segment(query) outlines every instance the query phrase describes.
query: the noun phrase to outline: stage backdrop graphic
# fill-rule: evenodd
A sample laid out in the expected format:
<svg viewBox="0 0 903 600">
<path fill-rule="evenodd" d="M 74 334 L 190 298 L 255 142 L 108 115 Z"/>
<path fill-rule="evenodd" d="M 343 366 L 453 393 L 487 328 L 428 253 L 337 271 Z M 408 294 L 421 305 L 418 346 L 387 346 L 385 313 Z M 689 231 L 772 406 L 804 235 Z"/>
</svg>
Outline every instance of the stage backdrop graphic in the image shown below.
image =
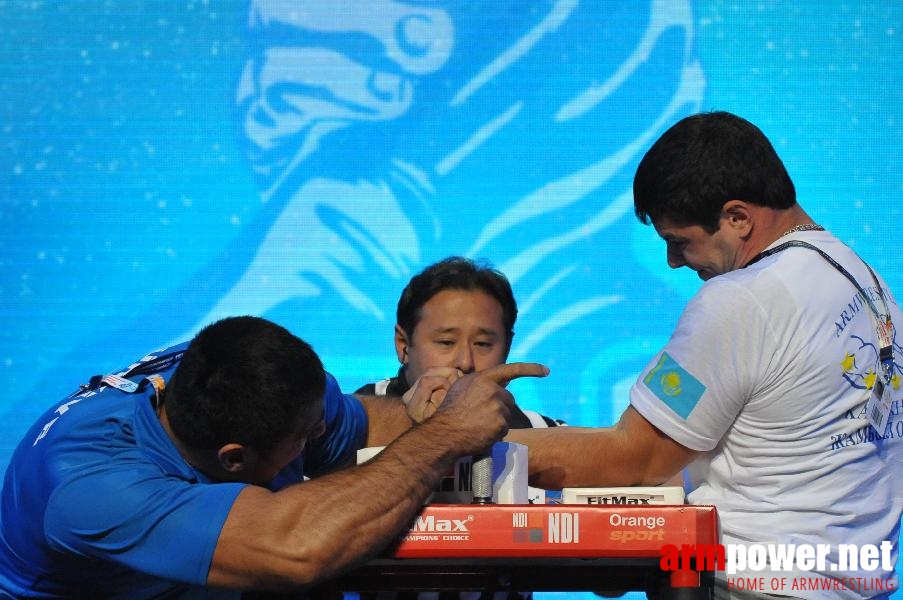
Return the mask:
<svg viewBox="0 0 903 600">
<path fill-rule="evenodd" d="M 255 314 L 276 320 L 312 344 L 347 391 L 396 372 L 392 342 L 395 303 L 410 275 L 452 253 L 489 261 L 510 276 L 520 306 L 511 359 L 541 361 L 553 369 L 549 379 L 511 384 L 521 405 L 579 426 L 613 423 L 626 404 L 626 392 L 640 369 L 666 340 L 683 306 L 700 284 L 693 273 L 668 269 L 661 241 L 632 215 L 631 176 L 644 151 L 670 124 L 693 112 L 716 109 L 735 112 L 761 126 L 785 160 L 805 209 L 882 272 L 895 294 L 903 295 L 903 263 L 898 240 L 903 187 L 901 26 L 903 6 L 899 1 L 799 2 L 507 0 L 479 1 L 298 0 L 208 1 L 0 1 L 0 411 L 0 466 L 4 467 L 20 434 L 37 414 L 95 374 L 114 371 L 151 350 L 189 337 L 205 324 L 226 315 Z"/>
</svg>

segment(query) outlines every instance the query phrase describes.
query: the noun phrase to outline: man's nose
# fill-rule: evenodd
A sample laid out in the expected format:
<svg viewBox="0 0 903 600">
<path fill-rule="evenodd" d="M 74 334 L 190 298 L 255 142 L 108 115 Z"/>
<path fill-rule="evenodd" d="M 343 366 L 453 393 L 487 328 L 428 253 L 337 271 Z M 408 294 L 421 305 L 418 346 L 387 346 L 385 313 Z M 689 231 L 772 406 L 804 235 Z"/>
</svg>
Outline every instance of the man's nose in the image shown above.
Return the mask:
<svg viewBox="0 0 903 600">
<path fill-rule="evenodd" d="M 667 251 L 667 262 L 670 268 L 675 269 L 679 268 L 686 265 L 684 258 L 682 253 L 673 251 Z"/>
<path fill-rule="evenodd" d="M 455 367 L 465 373 L 473 372 L 474 368 L 474 361 L 472 348 L 468 345 L 464 345 L 458 349 L 455 358 Z"/>
</svg>

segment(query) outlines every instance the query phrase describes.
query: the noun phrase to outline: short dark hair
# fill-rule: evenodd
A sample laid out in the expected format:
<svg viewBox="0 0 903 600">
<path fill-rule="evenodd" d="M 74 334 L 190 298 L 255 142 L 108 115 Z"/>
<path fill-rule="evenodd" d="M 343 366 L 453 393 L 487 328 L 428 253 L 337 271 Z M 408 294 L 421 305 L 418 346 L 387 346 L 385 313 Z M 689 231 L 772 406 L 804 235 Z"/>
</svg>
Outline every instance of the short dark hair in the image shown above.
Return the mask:
<svg viewBox="0 0 903 600">
<path fill-rule="evenodd" d="M 304 412 L 323 397 L 326 382 L 324 369 L 320 359 L 308 344 L 279 325 L 258 317 L 242 316 L 223 319 L 205 327 L 191 341 L 164 392 L 164 400 L 170 425 L 177 437 L 186 444 L 199 449 L 218 448 L 228 443 L 241 443 L 265 455 L 296 429 Z"/>
<path fill-rule="evenodd" d="M 741 200 L 757 205 L 780 209 L 790 208 L 797 203 L 794 185 L 784 165 L 770 142 L 760 129 L 748 121 L 730 113 L 717 111 L 689 116 L 672 126 L 652 145 L 639 164 L 633 182 L 634 205 L 637 218 L 645 224 L 665 218 L 681 226 L 698 224 L 711 233 L 718 229 L 721 208 L 728 200 Z"/>
<path fill-rule="evenodd" d="M 502 309 L 503 325 L 510 342 L 514 333 L 514 326 L 517 316 L 517 307 L 510 283 L 505 275 L 484 261 L 479 262 L 459 256 L 446 258 L 427 267 L 412 278 L 404 289 L 398 302 L 396 314 L 397 323 L 410 338 L 417 324 L 422 317 L 422 307 L 434 296 L 441 291 L 449 290 L 482 291 L 498 301 Z"/>
</svg>

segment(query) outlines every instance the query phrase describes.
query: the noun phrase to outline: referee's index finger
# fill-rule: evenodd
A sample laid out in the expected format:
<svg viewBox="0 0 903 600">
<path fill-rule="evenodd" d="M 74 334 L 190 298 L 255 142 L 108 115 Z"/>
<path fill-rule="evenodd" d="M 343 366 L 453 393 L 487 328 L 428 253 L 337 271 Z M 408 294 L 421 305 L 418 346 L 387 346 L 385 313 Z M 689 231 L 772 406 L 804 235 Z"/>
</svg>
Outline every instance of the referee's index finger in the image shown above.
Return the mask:
<svg viewBox="0 0 903 600">
<path fill-rule="evenodd" d="M 513 362 L 494 366 L 484 370 L 479 374 L 487 377 L 500 385 L 504 385 L 514 379 L 522 377 L 544 377 L 548 375 L 549 371 L 548 367 L 538 363 L 518 362 Z"/>
</svg>

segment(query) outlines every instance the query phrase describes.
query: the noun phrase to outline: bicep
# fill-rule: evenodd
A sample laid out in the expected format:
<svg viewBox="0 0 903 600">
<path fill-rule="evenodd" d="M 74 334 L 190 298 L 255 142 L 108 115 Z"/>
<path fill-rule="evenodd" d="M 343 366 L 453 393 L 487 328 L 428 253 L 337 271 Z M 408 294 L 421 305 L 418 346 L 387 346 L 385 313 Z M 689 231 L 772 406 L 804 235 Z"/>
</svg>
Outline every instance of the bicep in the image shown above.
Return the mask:
<svg viewBox="0 0 903 600">
<path fill-rule="evenodd" d="M 281 508 L 273 503 L 273 493 L 263 488 L 248 485 L 236 499 L 222 528 L 209 570 L 208 584 L 212 586 L 252 588 L 268 583 L 272 585 L 277 573 L 292 571 L 284 564 L 288 556 L 279 554 L 279 550 L 288 546 L 280 540 L 274 540 L 271 535 L 273 531 L 272 520 L 279 519 L 278 513 Z M 282 531 L 287 531 L 290 526 L 286 526 Z"/>
</svg>

